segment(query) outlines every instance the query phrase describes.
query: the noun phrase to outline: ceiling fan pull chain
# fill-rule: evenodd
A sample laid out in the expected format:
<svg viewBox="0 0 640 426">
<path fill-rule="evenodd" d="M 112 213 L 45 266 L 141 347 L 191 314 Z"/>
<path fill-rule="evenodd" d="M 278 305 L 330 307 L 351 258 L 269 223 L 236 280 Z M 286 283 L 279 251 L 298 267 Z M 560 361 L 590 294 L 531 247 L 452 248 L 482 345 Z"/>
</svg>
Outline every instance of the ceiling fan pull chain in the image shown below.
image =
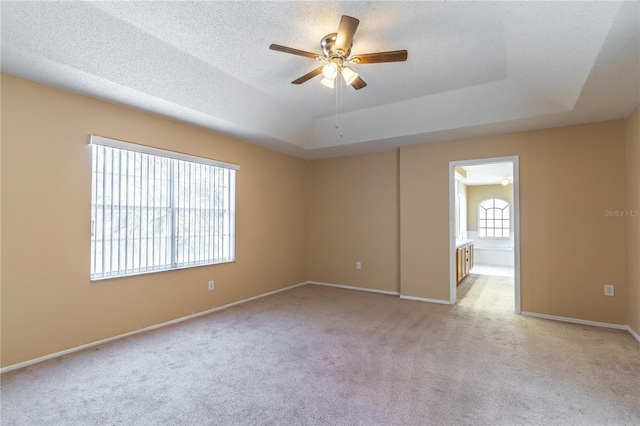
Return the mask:
<svg viewBox="0 0 640 426">
<path fill-rule="evenodd" d="M 339 125 L 338 116 L 339 118 L 338 111 L 338 87 L 336 84 L 335 91 L 335 129 L 337 130 L 339 129 Z"/>
<path fill-rule="evenodd" d="M 339 79 L 340 93 L 340 102 L 339 115 L 340 133 L 339 135 L 342 139 L 343 134 L 342 133 L 342 121 L 343 99 L 343 79 L 341 78 Z"/>
</svg>

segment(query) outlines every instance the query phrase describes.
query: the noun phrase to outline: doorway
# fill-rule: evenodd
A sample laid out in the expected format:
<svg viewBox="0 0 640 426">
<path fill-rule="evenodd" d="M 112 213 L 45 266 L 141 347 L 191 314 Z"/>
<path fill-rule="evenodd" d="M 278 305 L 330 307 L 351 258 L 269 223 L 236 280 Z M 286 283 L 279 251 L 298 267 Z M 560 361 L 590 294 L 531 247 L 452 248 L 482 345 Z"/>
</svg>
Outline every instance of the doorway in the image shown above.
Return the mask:
<svg viewBox="0 0 640 426">
<path fill-rule="evenodd" d="M 449 180 L 450 298 L 450 304 L 456 304 L 458 299 L 458 284 L 484 274 L 512 277 L 513 285 L 514 312 L 520 313 L 520 279 L 519 156 L 510 156 L 458 161 L 449 162 Z M 469 191 L 475 195 L 467 200 L 465 180 L 477 187 L 477 191 Z M 472 272 L 470 277 L 461 279 L 461 270 L 465 268 L 465 273 Z M 466 266 L 459 266 L 465 259 L 466 248 Z M 467 231 L 467 222 L 471 230 Z M 474 264 L 472 269 L 470 263 Z"/>
</svg>

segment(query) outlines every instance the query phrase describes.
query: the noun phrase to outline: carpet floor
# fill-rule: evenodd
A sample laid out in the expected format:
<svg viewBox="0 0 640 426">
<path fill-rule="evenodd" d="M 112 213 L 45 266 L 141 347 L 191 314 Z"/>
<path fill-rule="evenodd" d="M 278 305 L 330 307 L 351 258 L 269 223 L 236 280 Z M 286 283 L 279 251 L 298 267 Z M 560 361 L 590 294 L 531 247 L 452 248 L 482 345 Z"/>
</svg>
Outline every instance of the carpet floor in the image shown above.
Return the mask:
<svg viewBox="0 0 640 426">
<path fill-rule="evenodd" d="M 1 378 L 1 421 L 4 425 L 316 425 L 640 425 L 640 344 L 628 332 L 525 317 L 513 313 L 513 282 L 506 278 L 470 275 L 459 285 L 457 306 L 431 304 L 384 295 L 312 285 L 303 286 L 185 322 L 5 373 Z"/>
</svg>

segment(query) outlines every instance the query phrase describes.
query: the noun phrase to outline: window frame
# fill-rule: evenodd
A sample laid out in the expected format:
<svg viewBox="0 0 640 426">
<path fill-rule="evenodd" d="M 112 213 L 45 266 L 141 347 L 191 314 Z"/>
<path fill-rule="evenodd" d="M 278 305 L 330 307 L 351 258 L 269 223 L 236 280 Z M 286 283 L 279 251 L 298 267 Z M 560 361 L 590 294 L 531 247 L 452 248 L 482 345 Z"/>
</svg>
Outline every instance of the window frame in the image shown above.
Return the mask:
<svg viewBox="0 0 640 426">
<path fill-rule="evenodd" d="M 95 281 L 219 264 L 235 262 L 235 220 L 236 172 L 240 169 L 239 165 L 220 161 L 108 138 L 90 134 L 89 143 L 91 150 L 91 268 L 90 275 L 91 281 Z M 130 253 L 127 238 L 130 231 L 126 228 L 125 245 L 122 249 L 121 224 L 118 230 L 117 253 L 119 257 L 123 249 L 127 260 L 130 254 L 135 264 L 135 257 L 138 256 L 138 266 L 127 267 L 126 260 L 124 270 L 118 261 L 115 272 L 112 257 L 114 253 L 113 237 L 108 245 L 103 237 L 100 244 L 101 253 L 105 250 L 109 250 L 109 273 L 105 269 L 105 255 L 101 255 L 102 259 L 100 273 L 97 266 L 98 246 L 97 228 L 102 225 L 101 231 L 109 223 L 113 226 L 113 207 L 116 202 L 112 197 L 106 204 L 107 194 L 102 193 L 102 204 L 98 203 L 97 175 L 101 173 L 103 181 L 108 168 L 97 170 L 97 146 L 128 151 L 127 162 L 132 154 L 135 161 L 137 154 L 145 154 L 153 157 L 154 170 L 152 175 L 147 161 L 146 175 L 144 175 L 144 166 L 140 165 L 139 210 L 139 227 L 142 228 L 142 211 L 146 208 L 146 217 L 144 239 L 146 243 L 146 265 L 142 266 L 142 254 L 135 251 L 135 229 Z M 194 223 L 190 213 L 205 210 L 212 216 L 216 226 L 209 227 L 206 234 L 196 232 L 192 234 L 190 227 L 187 235 L 189 243 L 192 238 L 198 243 L 208 238 L 207 245 L 226 244 L 221 258 L 206 249 L 207 255 L 203 257 L 202 246 L 198 247 L 200 252 L 193 251 L 194 258 L 199 258 L 192 261 L 190 248 L 188 249 L 186 262 L 184 248 L 181 257 L 178 251 L 181 237 L 179 219 L 184 219 L 189 226 Z M 155 205 L 155 198 L 158 193 L 154 191 L 154 205 L 149 204 L 149 190 L 147 185 L 145 206 L 142 205 L 144 184 L 163 182 L 166 180 L 167 187 L 160 190 L 166 196 L 165 205 Z M 183 185 L 199 189 L 205 200 L 204 204 L 195 197 L 181 200 L 178 187 L 187 188 Z M 179 177 L 174 175 L 174 170 L 180 170 L 181 166 L 185 170 L 207 171 L 208 176 L 191 176 L 181 181 Z M 126 209 L 125 218 L 129 216 L 129 210 L 133 206 L 135 218 L 136 200 L 123 202 L 118 194 L 118 220 L 122 220 L 121 209 Z M 160 215 L 158 218 L 167 222 L 166 229 L 158 233 L 155 227 L 155 208 L 166 210 L 164 218 Z M 158 159 L 167 163 L 170 171 L 164 178 L 159 178 L 155 166 Z M 164 249 L 156 253 L 154 243 L 151 254 L 149 254 L 149 240 L 161 241 L 166 238 Z M 129 164 L 126 172 L 119 169 L 123 162 L 119 159 L 118 180 L 126 176 L 126 185 L 129 185 Z M 139 231 L 138 251 L 142 251 L 143 239 L 143 232 Z M 102 206 L 101 224 L 97 223 L 98 204 Z M 216 204 L 216 199 L 221 196 L 223 201 L 222 209 Z M 105 219 L 107 208 L 112 208 L 108 223 Z M 150 225 L 149 208 L 154 209 L 152 225 Z M 222 235 L 213 230 L 223 228 Z M 189 216 L 185 219 L 185 210 L 189 211 Z M 217 221 L 221 213 L 224 221 Z M 222 175 L 223 185 L 218 181 Z M 209 183 L 217 185 L 206 188 Z M 167 249 L 171 258 L 167 260 Z M 115 189 L 111 188 L 111 198 Z M 149 267 L 149 255 L 152 259 Z M 202 186 L 202 179 L 207 182 Z"/>
<path fill-rule="evenodd" d="M 477 206 L 478 210 L 477 224 L 478 234 L 478 238 L 483 239 L 490 239 L 503 240 L 511 238 L 512 221 L 511 212 L 511 203 L 504 199 L 497 197 L 490 197 L 478 202 Z M 501 217 L 500 219 L 494 217 L 490 219 L 486 217 L 481 218 L 481 211 L 498 210 L 505 211 L 503 210 L 508 209 L 508 218 Z M 506 236 L 486 236 L 487 230 L 491 230 L 495 233 L 496 229 L 500 229 L 502 234 L 506 228 L 508 235 Z M 481 226 L 481 220 L 492 220 L 494 223 L 492 227 L 485 226 Z M 504 226 L 495 227 L 495 220 L 500 220 L 503 226 L 505 219 L 509 225 L 505 228 Z M 495 207 L 495 202 L 496 200 L 504 202 L 507 205 L 503 208 L 499 208 Z M 493 206 L 487 209 L 481 205 L 488 201 L 493 201 Z M 482 235 L 481 229 L 485 229 L 485 235 Z M 500 215 L 503 216 L 504 212 Z"/>
</svg>

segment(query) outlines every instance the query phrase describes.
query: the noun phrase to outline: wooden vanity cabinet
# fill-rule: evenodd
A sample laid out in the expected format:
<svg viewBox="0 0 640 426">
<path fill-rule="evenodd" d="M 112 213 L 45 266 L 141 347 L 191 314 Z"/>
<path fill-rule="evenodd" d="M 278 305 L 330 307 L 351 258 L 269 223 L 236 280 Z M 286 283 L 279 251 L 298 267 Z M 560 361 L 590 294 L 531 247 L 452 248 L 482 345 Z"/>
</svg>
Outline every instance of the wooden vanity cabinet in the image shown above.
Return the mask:
<svg viewBox="0 0 640 426">
<path fill-rule="evenodd" d="M 473 266 L 473 242 L 458 246 L 456 249 L 456 282 L 458 283 L 467 276 L 469 272 Z"/>
</svg>

